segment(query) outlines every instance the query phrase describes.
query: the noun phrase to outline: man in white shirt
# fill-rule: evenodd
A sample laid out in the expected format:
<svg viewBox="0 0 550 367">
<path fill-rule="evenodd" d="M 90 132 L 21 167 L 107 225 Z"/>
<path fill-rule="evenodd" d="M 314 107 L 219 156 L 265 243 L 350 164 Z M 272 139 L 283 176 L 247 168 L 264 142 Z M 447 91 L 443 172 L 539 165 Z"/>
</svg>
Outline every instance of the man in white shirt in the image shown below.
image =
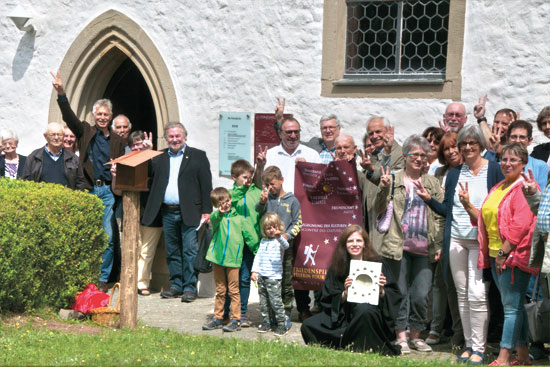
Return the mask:
<svg viewBox="0 0 550 367">
<path fill-rule="evenodd" d="M 284 178 L 283 188 L 285 192 L 294 192 L 295 163 L 301 161 L 313 163 L 321 163 L 320 155 L 314 150 L 304 145 L 300 144 L 300 124 L 294 117 L 287 117 L 282 120 L 278 133 L 281 140 L 281 144 L 271 148 L 267 151 L 265 158 L 265 164 L 258 168 L 263 170 L 263 167 L 276 166 L 280 169 Z M 257 162 L 260 164 L 264 162 Z"/>
<path fill-rule="evenodd" d="M 278 125 L 278 133 L 281 140 L 281 144 L 271 148 L 266 152 L 261 150 L 257 158 L 257 164 L 256 175 L 261 175 L 264 167 L 275 166 L 279 168 L 284 179 L 283 185 L 283 190 L 288 193 L 290 192 L 294 193 L 295 166 L 296 162 L 303 161 L 313 163 L 322 163 L 319 153 L 312 149 L 304 145 L 300 144 L 300 124 L 294 117 L 284 117 Z M 294 290 L 294 294 L 299 315 L 300 322 L 311 316 L 309 305 L 310 303 L 309 291 L 305 290 Z M 285 255 L 284 261 L 286 269 L 292 269 L 292 264 L 293 260 L 292 251 L 288 251 L 288 255 Z M 291 276 L 287 277 L 283 277 L 283 292 L 292 289 Z M 287 321 L 287 327 L 290 327 L 290 319 L 288 316 Z M 293 272 L 290 270 L 289 275 Z"/>
</svg>

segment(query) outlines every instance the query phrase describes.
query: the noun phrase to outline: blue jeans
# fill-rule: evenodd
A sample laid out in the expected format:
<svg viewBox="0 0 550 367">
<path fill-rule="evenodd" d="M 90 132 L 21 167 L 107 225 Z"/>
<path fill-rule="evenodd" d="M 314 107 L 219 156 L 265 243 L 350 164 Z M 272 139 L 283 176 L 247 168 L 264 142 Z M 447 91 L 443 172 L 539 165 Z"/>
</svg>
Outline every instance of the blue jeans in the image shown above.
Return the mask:
<svg viewBox="0 0 550 367">
<path fill-rule="evenodd" d="M 531 275 L 516 267 L 512 269 L 508 268 L 504 269 L 501 274 L 496 274 L 495 259 L 491 257 L 490 259 L 493 278 L 500 292 L 504 311 L 504 321 L 502 335 L 500 344 L 500 348 L 512 349 L 518 346 L 527 346 L 528 338 L 528 318 L 524 307 L 526 290 L 528 286 Z"/>
<path fill-rule="evenodd" d="M 114 196 L 110 189 L 110 186 L 105 185 L 103 186 L 94 186 L 94 188 L 89 191 L 89 193 L 95 195 L 102 200 L 104 206 L 103 221 L 103 227 L 108 237 L 108 246 L 102 257 L 102 263 L 100 267 L 100 274 L 99 281 L 107 283 L 113 267 L 114 257 L 114 231 L 116 228 L 116 221 L 114 215 L 113 208 L 115 201 Z"/>
<path fill-rule="evenodd" d="M 251 277 L 251 271 L 254 260 L 254 255 L 249 249 L 246 245 L 243 248 L 243 253 L 242 262 L 239 274 L 239 287 L 241 307 L 241 315 L 248 312 L 248 302 L 250 291 Z M 224 315 L 229 315 L 230 305 L 231 300 L 227 296 L 224 307 Z"/>
<path fill-rule="evenodd" d="M 178 292 L 187 291 L 196 292 L 197 275 L 194 269 L 194 264 L 198 249 L 198 241 L 196 228 L 184 225 L 181 218 L 181 214 L 179 210 L 171 210 L 163 208 L 161 212 L 164 232 L 166 255 L 169 272 L 169 279 L 171 283 L 171 288 Z"/>
<path fill-rule="evenodd" d="M 418 255 L 403 251 L 403 256 L 401 260 L 401 266 L 398 279 L 398 286 L 401 292 L 404 297 L 401 304 L 396 320 L 395 329 L 405 329 L 408 327 L 417 330 L 424 330 L 427 321 L 428 301 L 428 295 L 432 286 L 432 268 L 429 263 L 428 256 Z"/>
</svg>

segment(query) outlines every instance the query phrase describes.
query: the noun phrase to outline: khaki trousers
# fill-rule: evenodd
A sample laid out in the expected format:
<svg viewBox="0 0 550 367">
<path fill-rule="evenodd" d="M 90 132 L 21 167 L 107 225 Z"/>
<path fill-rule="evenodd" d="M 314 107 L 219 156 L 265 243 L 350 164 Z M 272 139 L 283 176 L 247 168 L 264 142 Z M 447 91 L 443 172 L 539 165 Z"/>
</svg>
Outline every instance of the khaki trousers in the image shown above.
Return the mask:
<svg viewBox="0 0 550 367">
<path fill-rule="evenodd" d="M 157 246 L 162 234 L 162 227 L 149 227 L 140 225 L 140 231 L 138 241 L 139 256 L 138 261 L 138 272 L 137 276 L 138 284 L 138 289 L 148 289 L 150 285 L 151 273 L 151 269 Z"/>
<path fill-rule="evenodd" d="M 218 265 L 213 263 L 213 272 L 216 288 L 216 292 L 214 310 L 214 318 L 219 319 L 223 319 L 225 299 L 226 299 L 226 292 L 231 301 L 230 308 L 231 313 L 230 318 L 233 320 L 240 320 L 241 316 L 241 308 L 239 286 L 239 276 L 240 268 L 231 268 Z"/>
</svg>

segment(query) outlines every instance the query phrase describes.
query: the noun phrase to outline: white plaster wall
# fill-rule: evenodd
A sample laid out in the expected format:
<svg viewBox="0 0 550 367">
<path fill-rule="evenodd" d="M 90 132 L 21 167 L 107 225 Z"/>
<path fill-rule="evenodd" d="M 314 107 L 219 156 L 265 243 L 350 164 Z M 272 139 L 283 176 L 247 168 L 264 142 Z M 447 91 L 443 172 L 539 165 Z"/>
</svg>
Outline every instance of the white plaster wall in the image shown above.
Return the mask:
<svg viewBox="0 0 550 367">
<path fill-rule="evenodd" d="M 276 96 L 286 96 L 287 111 L 293 113 L 302 124 L 302 140 L 307 140 L 318 133 L 318 119 L 322 114 L 335 113 L 342 119 L 345 132 L 355 136 L 359 143 L 365 130 L 365 121 L 369 114 L 385 114 L 396 126 L 397 140 L 402 141 L 409 134 L 437 124 L 449 100 L 417 99 L 337 99 L 320 97 L 323 0 L 216 0 L 194 1 L 189 0 L 154 2 L 139 0 L 98 0 L 93 2 L 80 0 L 5 0 L 0 23 L 0 128 L 14 128 L 20 136 L 19 153 L 26 154 L 43 144 L 42 129 L 46 126 L 51 86 L 49 71 L 55 71 L 78 33 L 97 16 L 110 9 L 115 9 L 127 15 L 142 27 L 156 45 L 170 70 L 178 97 L 181 120 L 189 130 L 189 144 L 207 151 L 215 179 L 214 185 L 229 185 L 229 181 L 218 177 L 218 111 L 272 112 Z M 547 97 L 550 75 L 548 47 L 544 47 L 550 35 L 549 21 L 550 3 L 544 0 L 506 0 L 468 1 L 463 68 L 463 99 L 470 113 L 479 95 L 489 93 L 488 116 L 504 106 L 519 110 L 523 119 L 534 120 L 538 111 L 550 102 Z M 37 31 L 34 37 L 17 30 L 6 16 L 17 4 L 27 8 Z M 537 132 L 537 141 L 545 141 Z"/>
</svg>

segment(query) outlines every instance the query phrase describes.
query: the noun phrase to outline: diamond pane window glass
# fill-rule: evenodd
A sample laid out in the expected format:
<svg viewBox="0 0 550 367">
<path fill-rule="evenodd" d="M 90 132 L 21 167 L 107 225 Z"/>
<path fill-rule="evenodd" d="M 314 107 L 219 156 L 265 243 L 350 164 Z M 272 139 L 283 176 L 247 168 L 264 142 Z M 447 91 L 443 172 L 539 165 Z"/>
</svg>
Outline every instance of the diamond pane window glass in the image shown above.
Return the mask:
<svg viewBox="0 0 550 367">
<path fill-rule="evenodd" d="M 404 77 L 427 76 L 427 75 L 444 77 L 447 58 L 448 27 L 449 11 L 449 0 L 347 0 L 346 72 L 348 76 L 362 75 L 375 76 Z"/>
</svg>

